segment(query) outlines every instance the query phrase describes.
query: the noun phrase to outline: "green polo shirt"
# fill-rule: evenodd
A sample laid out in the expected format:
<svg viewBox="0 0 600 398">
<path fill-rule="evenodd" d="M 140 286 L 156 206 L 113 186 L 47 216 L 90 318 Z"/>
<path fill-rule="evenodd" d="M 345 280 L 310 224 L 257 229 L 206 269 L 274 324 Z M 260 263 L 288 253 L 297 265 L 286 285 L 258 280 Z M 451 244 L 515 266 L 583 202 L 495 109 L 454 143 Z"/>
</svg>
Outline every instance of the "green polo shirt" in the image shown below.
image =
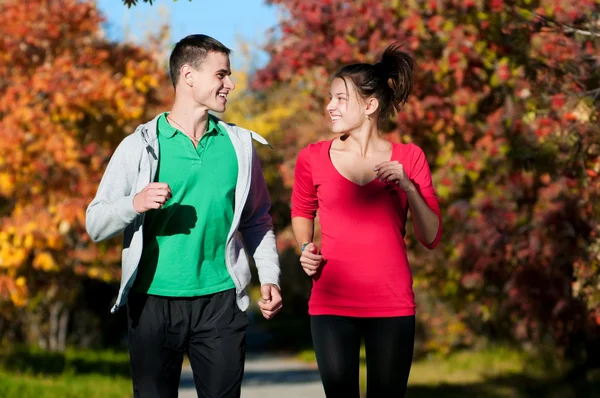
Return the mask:
<svg viewBox="0 0 600 398">
<path fill-rule="evenodd" d="M 225 259 L 226 240 L 233 220 L 235 190 L 238 172 L 238 166 L 235 151 L 228 135 L 210 115 L 206 131 L 196 149 L 188 137 L 168 123 L 165 112 L 158 120 L 158 136 L 160 155 L 155 181 L 167 183 L 172 190 L 172 198 L 160 209 L 147 211 L 144 223 L 144 246 L 133 290 L 154 295 L 177 297 L 191 297 L 211 294 L 229 289 L 235 286 L 226 268 Z"/>
</svg>

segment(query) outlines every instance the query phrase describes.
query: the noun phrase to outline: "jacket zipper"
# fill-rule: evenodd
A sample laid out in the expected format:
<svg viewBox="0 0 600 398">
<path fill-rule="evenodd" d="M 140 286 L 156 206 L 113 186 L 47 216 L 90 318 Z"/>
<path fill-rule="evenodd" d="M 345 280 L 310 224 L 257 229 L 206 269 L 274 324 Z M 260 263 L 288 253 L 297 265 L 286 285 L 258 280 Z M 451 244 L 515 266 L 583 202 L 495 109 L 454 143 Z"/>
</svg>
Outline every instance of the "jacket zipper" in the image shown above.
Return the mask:
<svg viewBox="0 0 600 398">
<path fill-rule="evenodd" d="M 118 301 L 123 301 L 123 297 L 124 293 L 129 291 L 130 287 L 129 285 L 133 274 L 137 271 L 139 264 L 143 251 L 143 226 L 145 218 L 145 213 L 142 213 L 140 223 L 140 234 L 142 241 L 142 251 L 140 251 L 135 263 L 136 265 L 130 268 L 130 269 L 125 277 L 126 281 L 121 292 L 120 291 L 121 299 Z M 141 134 L 145 144 L 147 145 L 146 148 L 150 145 L 146 137 L 146 131 L 145 127 L 141 129 Z M 152 182 L 153 176 L 150 157 L 148 159 L 150 166 L 150 182 Z M 116 303 L 114 307 L 114 311 L 118 310 L 120 303 Z M 139 181 L 136 181 L 136 191 L 137 189 L 137 185 Z"/>
<path fill-rule="evenodd" d="M 231 250 L 229 250 L 230 245 L 232 245 L 239 228 L 241 222 L 241 218 L 243 211 L 243 205 L 247 199 L 248 194 L 250 186 L 250 183 L 246 183 L 246 186 L 240 202 L 241 206 L 241 210 L 239 210 L 239 218 L 231 236 L 228 240 L 226 244 L 226 249 L 227 255 L 225 259 L 227 268 L 230 275 L 236 286 L 236 296 L 241 290 L 241 284 L 234 272 L 232 263 L 231 254 Z M 251 163 L 249 166 L 250 179 L 251 179 L 252 165 Z M 235 211 L 239 209 L 235 208 L 234 211 L 234 217 L 235 215 Z M 245 152 L 243 156 L 248 156 Z M 239 164 L 238 166 L 238 173 L 239 171 Z M 242 147 L 243 150 L 243 144 Z"/>
</svg>

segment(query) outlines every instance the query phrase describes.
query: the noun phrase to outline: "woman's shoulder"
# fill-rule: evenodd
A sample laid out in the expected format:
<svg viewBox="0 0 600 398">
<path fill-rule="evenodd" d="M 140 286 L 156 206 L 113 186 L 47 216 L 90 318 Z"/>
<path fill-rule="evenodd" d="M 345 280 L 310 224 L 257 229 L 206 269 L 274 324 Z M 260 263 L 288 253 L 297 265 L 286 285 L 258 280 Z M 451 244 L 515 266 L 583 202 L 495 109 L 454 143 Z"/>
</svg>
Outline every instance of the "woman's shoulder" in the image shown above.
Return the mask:
<svg viewBox="0 0 600 398">
<path fill-rule="evenodd" d="M 408 157 L 409 158 L 417 158 L 424 154 L 423 149 L 416 144 L 412 143 L 400 143 L 392 142 L 393 149 L 393 153 L 397 156 L 403 157 L 404 158 Z"/>
<path fill-rule="evenodd" d="M 309 157 L 313 160 L 317 159 L 326 151 L 327 151 L 333 140 L 323 140 L 313 143 L 309 144 L 305 147 L 299 152 L 299 157 Z"/>
</svg>

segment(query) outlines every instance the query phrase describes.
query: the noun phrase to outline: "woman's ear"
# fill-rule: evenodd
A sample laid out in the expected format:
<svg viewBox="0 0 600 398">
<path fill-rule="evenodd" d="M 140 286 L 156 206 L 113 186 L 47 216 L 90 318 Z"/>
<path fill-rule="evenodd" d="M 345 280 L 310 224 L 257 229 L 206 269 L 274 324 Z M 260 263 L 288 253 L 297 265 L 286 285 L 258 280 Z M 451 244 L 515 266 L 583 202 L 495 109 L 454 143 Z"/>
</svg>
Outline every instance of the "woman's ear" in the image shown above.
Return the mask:
<svg viewBox="0 0 600 398">
<path fill-rule="evenodd" d="M 379 101 L 375 97 L 371 97 L 366 101 L 366 105 L 365 114 L 368 116 L 372 116 L 378 109 L 379 105 Z"/>
</svg>

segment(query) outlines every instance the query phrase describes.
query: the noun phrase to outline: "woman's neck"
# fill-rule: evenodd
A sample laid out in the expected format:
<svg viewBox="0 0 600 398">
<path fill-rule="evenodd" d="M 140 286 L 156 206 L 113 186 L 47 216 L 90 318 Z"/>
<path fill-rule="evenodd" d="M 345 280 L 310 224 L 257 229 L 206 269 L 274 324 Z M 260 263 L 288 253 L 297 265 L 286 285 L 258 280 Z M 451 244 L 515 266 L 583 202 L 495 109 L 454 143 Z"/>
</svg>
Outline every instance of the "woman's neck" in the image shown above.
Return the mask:
<svg viewBox="0 0 600 398">
<path fill-rule="evenodd" d="M 365 158 L 374 152 L 388 149 L 389 145 L 388 141 L 382 138 L 377 127 L 376 123 L 365 123 L 358 128 L 346 133 L 340 138 L 346 150 L 353 152 L 359 155 L 360 157 Z"/>
</svg>

